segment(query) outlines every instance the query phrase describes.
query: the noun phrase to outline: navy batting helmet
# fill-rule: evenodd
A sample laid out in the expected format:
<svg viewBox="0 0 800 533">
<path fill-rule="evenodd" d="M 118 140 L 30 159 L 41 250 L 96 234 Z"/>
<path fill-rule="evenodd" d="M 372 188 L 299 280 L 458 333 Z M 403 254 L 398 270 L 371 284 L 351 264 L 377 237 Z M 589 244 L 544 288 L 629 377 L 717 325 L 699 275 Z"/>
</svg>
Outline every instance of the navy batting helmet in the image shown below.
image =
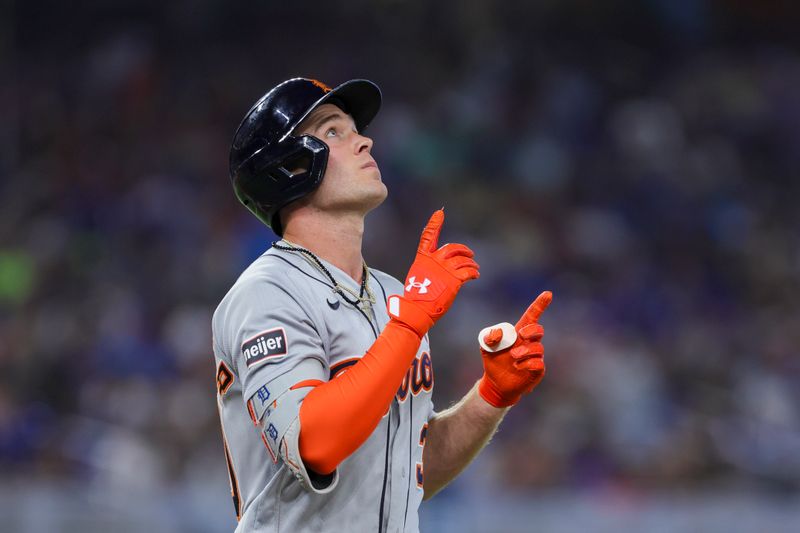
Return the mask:
<svg viewBox="0 0 800 533">
<path fill-rule="evenodd" d="M 278 235 L 283 233 L 279 215 L 279 210 L 291 202 L 305 196 L 317 188 L 322 181 L 328 158 L 328 145 L 312 135 L 294 135 L 293 130 L 316 108 L 325 103 L 335 104 L 351 115 L 358 131 L 362 134 L 381 106 L 381 93 L 377 85 L 367 80 L 351 80 L 332 89 L 319 81 L 305 78 L 294 78 L 277 85 L 258 100 L 245 116 L 234 135 L 229 158 L 229 170 L 236 195 L 243 204 Z"/>
</svg>

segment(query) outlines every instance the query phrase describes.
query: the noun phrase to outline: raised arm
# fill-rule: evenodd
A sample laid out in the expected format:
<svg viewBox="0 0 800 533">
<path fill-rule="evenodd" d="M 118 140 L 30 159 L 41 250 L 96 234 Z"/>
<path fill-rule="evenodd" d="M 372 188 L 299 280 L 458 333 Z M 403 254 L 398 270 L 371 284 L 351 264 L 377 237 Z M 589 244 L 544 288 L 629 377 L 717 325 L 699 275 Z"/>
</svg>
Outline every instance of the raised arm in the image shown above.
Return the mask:
<svg viewBox="0 0 800 533">
<path fill-rule="evenodd" d="M 491 439 L 509 408 L 518 402 L 523 395 L 529 393 L 539 384 L 545 374 L 544 348 L 541 342 L 545 330 L 537 321 L 552 299 L 552 294 L 546 290 L 529 307 L 514 327 L 508 323 L 497 324 L 481 331 L 479 339 L 484 366 L 484 375 L 466 395 L 454 406 L 434 416 L 429 422 L 426 445 L 423 454 L 425 499 L 430 498 L 456 477 L 475 457 Z"/>
<path fill-rule="evenodd" d="M 473 252 L 462 244 L 448 244 L 438 248 L 438 239 L 444 219 L 444 212 L 440 210 L 434 213 L 422 234 L 415 259 L 406 278 L 404 295 L 391 295 L 388 300 L 388 311 L 391 318 L 381 334 L 362 358 L 344 373 L 328 382 L 315 384 L 304 400 L 300 409 L 300 422 L 299 449 L 303 462 L 317 473 L 329 474 L 370 436 L 387 410 L 407 370 L 418 350 L 422 338 L 434 323 L 448 311 L 463 283 L 479 276 L 477 263 L 472 259 Z"/>
</svg>

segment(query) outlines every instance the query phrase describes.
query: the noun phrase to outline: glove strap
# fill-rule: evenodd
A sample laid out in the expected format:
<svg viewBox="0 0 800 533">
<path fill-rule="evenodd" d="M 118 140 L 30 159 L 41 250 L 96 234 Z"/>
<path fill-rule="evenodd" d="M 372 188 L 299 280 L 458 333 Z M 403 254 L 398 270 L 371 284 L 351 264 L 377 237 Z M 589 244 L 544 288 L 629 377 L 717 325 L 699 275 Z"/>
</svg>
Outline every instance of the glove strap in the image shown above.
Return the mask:
<svg viewBox="0 0 800 533">
<path fill-rule="evenodd" d="M 401 322 L 413 330 L 422 338 L 434 324 L 433 320 L 423 308 L 414 302 L 399 295 L 391 295 L 387 301 L 387 311 L 390 317 Z"/>
</svg>

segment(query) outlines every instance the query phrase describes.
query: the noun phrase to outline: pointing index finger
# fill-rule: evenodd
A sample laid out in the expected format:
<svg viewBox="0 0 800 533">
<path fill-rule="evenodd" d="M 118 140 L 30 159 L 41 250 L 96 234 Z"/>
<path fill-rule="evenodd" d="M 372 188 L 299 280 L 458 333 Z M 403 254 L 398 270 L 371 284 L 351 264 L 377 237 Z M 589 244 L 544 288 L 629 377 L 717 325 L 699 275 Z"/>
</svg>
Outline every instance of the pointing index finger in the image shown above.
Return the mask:
<svg viewBox="0 0 800 533">
<path fill-rule="evenodd" d="M 545 291 L 540 294 L 528 308 L 522 316 L 517 324 L 518 328 L 537 321 L 546 308 L 548 307 L 552 300 L 552 293 L 549 291 Z"/>
<path fill-rule="evenodd" d="M 441 209 L 434 212 L 424 229 L 421 236 L 419 244 L 418 251 L 429 252 L 435 251 L 438 247 L 438 241 L 440 233 L 444 220 L 444 211 Z"/>
</svg>

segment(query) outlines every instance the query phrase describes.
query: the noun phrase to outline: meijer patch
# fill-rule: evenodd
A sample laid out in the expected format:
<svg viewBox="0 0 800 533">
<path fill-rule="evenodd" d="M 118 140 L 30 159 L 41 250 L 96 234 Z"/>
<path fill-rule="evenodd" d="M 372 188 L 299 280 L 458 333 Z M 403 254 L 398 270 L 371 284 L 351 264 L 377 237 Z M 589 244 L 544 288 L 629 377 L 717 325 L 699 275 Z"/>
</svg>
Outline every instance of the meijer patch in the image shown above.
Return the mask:
<svg viewBox="0 0 800 533">
<path fill-rule="evenodd" d="M 276 328 L 261 333 L 242 344 L 242 352 L 248 367 L 267 359 L 267 358 L 287 354 L 287 349 L 286 336 L 283 328 Z"/>
</svg>

